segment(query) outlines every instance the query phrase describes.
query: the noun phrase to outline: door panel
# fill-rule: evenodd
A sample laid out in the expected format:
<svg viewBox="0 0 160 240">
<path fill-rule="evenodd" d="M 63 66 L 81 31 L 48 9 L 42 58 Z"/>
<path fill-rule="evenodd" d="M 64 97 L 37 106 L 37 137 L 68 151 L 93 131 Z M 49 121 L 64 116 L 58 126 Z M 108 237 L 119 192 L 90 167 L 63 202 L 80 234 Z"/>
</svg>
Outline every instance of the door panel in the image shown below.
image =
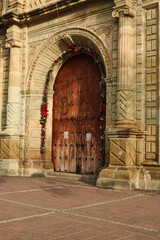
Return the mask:
<svg viewBox="0 0 160 240">
<path fill-rule="evenodd" d="M 53 110 L 53 158 L 55 171 L 59 171 L 85 173 L 95 173 L 96 170 L 101 159 L 100 146 L 100 124 L 99 117 L 101 102 L 100 84 L 101 80 L 101 76 L 99 68 L 92 57 L 86 54 L 80 54 L 82 55 L 77 55 L 69 59 L 61 68 L 56 78 L 54 87 Z"/>
</svg>

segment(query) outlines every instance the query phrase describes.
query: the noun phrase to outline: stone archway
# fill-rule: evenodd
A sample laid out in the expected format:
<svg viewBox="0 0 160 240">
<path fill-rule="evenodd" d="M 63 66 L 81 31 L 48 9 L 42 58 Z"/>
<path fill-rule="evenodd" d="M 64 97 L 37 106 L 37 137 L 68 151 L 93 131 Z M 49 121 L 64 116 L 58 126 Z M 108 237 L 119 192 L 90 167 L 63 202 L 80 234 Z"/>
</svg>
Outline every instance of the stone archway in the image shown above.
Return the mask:
<svg viewBox="0 0 160 240">
<path fill-rule="evenodd" d="M 63 51 L 67 50 L 69 45 L 73 44 L 73 43 L 79 46 L 87 47 L 94 50 L 102 59 L 105 65 L 106 71 L 107 76 L 106 77 L 107 79 L 111 77 L 112 71 L 111 60 L 107 50 L 104 45 L 102 41 L 93 33 L 90 31 L 84 29 L 78 28 L 72 28 L 74 29 L 69 29 L 62 31 L 55 35 L 49 38 L 42 46 L 36 54 L 29 69 L 27 77 L 27 90 L 35 88 L 34 87 L 34 80 L 36 80 L 36 74 L 37 74 L 41 73 L 41 77 L 39 80 L 43 81 L 42 76 L 45 76 L 49 68 L 53 62 L 58 56 L 62 54 Z"/>
<path fill-rule="evenodd" d="M 27 87 L 28 91 L 27 102 L 28 103 L 27 107 L 26 122 L 27 122 L 26 147 L 27 159 L 29 160 L 36 156 L 36 159 L 42 159 L 42 156 L 39 149 L 40 145 L 41 127 L 39 123 L 40 115 L 39 117 L 40 111 L 41 101 L 43 94 L 44 87 L 46 76 L 46 74 L 54 61 L 59 56 L 65 51 L 66 51 L 71 44 L 75 44 L 82 47 L 87 47 L 94 50 L 100 57 L 104 63 L 106 71 L 106 77 L 108 80 L 111 76 L 111 62 L 107 50 L 104 46 L 100 39 L 93 33 L 83 29 L 70 29 L 61 32 L 56 35 L 51 37 L 44 43 L 39 51 L 34 58 L 29 70 L 27 80 Z M 49 116 L 47 120 L 46 129 L 46 150 L 42 160 L 40 164 L 40 168 L 45 169 L 53 169 L 51 158 L 52 160 L 52 119 L 53 97 L 53 85 L 58 71 L 62 65 L 67 59 L 62 59 L 58 63 L 54 69 L 51 79 L 48 92 L 48 102 Z M 35 150 L 31 149 L 30 145 L 31 141 L 31 136 L 34 131 L 36 135 L 34 141 L 37 140 L 37 146 Z M 29 113 L 34 111 L 34 117 Z M 36 97 L 39 96 L 39 99 Z M 36 126 L 35 121 L 37 124 Z"/>
</svg>

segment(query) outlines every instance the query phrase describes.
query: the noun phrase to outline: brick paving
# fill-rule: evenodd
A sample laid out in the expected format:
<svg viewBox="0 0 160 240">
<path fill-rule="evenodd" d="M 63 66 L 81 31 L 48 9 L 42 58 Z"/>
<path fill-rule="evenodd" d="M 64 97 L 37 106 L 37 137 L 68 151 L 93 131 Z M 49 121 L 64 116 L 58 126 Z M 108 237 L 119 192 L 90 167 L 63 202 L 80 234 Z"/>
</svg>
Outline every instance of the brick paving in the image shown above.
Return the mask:
<svg viewBox="0 0 160 240">
<path fill-rule="evenodd" d="M 133 240 L 139 240 L 160 239 L 160 193 L 146 191 L 132 191 L 103 189 L 99 189 L 88 183 L 78 181 L 50 178 L 35 178 L 13 177 L 0 177 L 0 240 L 59 240 L 110 240 L 114 239 Z"/>
</svg>

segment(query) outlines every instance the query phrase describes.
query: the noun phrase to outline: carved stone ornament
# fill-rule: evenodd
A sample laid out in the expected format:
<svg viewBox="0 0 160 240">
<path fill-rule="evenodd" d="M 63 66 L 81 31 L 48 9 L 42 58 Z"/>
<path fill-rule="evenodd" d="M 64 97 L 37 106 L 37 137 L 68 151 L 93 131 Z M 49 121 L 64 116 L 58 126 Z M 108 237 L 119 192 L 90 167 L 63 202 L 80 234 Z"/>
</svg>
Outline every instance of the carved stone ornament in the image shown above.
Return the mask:
<svg viewBox="0 0 160 240">
<path fill-rule="evenodd" d="M 122 9 L 117 9 L 112 12 L 112 17 L 117 18 L 121 17 L 120 16 L 120 14 L 124 14 L 125 15 L 133 18 L 134 16 L 135 18 L 136 13 L 134 9 L 129 8 L 126 8 Z"/>
<path fill-rule="evenodd" d="M 87 39 L 92 43 L 97 46 L 97 48 L 99 51 L 102 58 L 106 64 L 107 74 L 107 79 L 109 79 L 110 78 L 112 74 L 111 67 L 111 61 L 108 51 L 102 41 L 93 33 L 85 29 L 77 28 L 72 28 L 74 29 L 70 29 L 64 30 L 57 34 L 50 37 L 42 46 L 37 52 L 34 57 L 27 76 L 28 85 L 28 89 L 30 89 L 31 83 L 32 78 L 33 80 L 33 74 L 35 70 L 35 69 L 43 56 L 47 50 L 53 47 L 55 48 L 56 46 L 59 50 L 58 42 L 63 39 L 64 45 L 67 51 L 67 46 L 66 41 L 72 42 L 74 38 L 74 36 L 78 36 Z M 53 61 L 55 60 L 53 57 Z M 75 40 L 74 43 L 76 44 Z M 49 65 L 48 68 L 50 67 Z"/>
<path fill-rule="evenodd" d="M 117 18 L 119 18 L 119 15 L 118 10 L 114 10 L 112 13 L 112 17 Z"/>
<path fill-rule="evenodd" d="M 5 43 L 5 48 L 9 48 L 16 47 L 21 48 L 22 44 L 21 41 L 13 39 L 14 40 L 7 40 Z"/>
<path fill-rule="evenodd" d="M 34 43 L 30 45 L 29 46 L 29 53 L 30 55 L 34 55 L 36 51 L 37 47 L 41 45 L 41 43 Z"/>
<path fill-rule="evenodd" d="M 95 31 L 97 35 L 98 33 L 98 36 L 103 36 L 103 35 L 107 38 L 111 36 L 112 30 L 112 25 L 107 26 L 109 25 L 101 25 L 95 28 L 94 29 L 94 33 Z"/>
<path fill-rule="evenodd" d="M 112 17 L 117 18 L 119 18 L 120 15 L 123 14 L 127 16 L 132 17 L 132 18 L 135 17 L 136 13 L 136 0 L 114 0 L 116 6 L 112 8 L 116 9 L 112 12 Z"/>
<path fill-rule="evenodd" d="M 72 38 L 69 34 L 65 34 L 64 33 L 60 34 L 60 35 L 64 42 L 68 44 L 69 46 L 73 44 L 74 44 L 74 42 Z"/>
<path fill-rule="evenodd" d="M 114 2 L 116 6 L 116 8 L 121 8 L 125 6 L 129 6 L 127 7 L 134 9 L 136 5 L 136 0 L 114 0 Z"/>
<path fill-rule="evenodd" d="M 23 11 L 25 4 L 23 1 L 24 0 L 9 0 L 8 3 L 8 11 L 17 11 L 21 13 Z"/>
</svg>

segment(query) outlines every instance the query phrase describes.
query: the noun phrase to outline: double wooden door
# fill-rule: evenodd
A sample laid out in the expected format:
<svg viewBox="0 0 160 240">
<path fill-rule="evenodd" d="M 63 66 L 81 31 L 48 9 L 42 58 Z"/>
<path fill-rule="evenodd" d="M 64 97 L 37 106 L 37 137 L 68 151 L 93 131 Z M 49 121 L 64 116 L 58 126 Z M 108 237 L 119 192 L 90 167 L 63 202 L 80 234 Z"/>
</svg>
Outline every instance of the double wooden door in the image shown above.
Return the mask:
<svg viewBox="0 0 160 240">
<path fill-rule="evenodd" d="M 94 174 L 101 160 L 101 154 L 100 149 L 101 145 L 100 134 L 100 123 L 99 116 L 101 104 L 101 97 L 100 88 L 101 76 L 99 67 L 92 57 L 86 54 L 81 54 L 70 58 L 61 68 L 56 78 L 54 86 L 53 109 L 53 159 L 55 172 L 56 171 Z"/>
</svg>

